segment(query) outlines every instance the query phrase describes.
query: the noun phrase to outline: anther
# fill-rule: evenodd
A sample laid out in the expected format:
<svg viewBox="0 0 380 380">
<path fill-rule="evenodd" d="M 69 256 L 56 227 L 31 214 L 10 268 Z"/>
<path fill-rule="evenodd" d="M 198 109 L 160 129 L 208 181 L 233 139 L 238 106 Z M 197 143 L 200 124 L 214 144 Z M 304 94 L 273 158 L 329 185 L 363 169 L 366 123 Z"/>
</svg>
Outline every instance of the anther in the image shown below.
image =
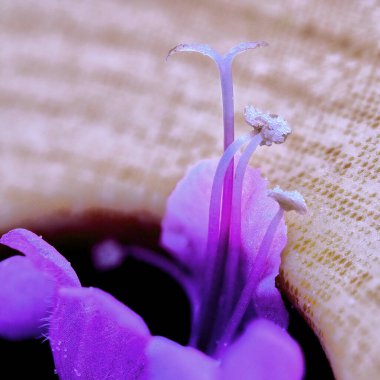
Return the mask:
<svg viewBox="0 0 380 380">
<path fill-rule="evenodd" d="M 246 122 L 250 125 L 261 135 L 263 140 L 261 145 L 265 145 L 269 146 L 273 143 L 278 144 L 285 142 L 287 136 L 291 133 L 291 129 L 283 118 L 275 114 L 267 114 L 252 106 L 246 106 L 244 111 L 244 115 Z"/>
<path fill-rule="evenodd" d="M 273 190 L 269 190 L 268 195 L 269 196 L 277 201 L 282 209 L 285 211 L 295 211 L 300 214 L 307 214 L 307 207 L 304 199 L 301 194 L 297 191 L 286 191 L 282 190 L 278 185 Z"/>
</svg>

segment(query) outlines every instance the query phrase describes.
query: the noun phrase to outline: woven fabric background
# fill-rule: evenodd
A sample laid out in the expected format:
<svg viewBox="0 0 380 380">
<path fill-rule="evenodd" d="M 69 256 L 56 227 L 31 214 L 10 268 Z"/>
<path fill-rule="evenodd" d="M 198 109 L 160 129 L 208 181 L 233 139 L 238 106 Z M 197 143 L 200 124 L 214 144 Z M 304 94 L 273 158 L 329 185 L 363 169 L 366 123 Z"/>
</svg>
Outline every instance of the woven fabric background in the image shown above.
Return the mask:
<svg viewBox="0 0 380 380">
<path fill-rule="evenodd" d="M 74 216 L 92 208 L 135 213 L 145 212 L 158 219 L 163 213 L 167 197 L 188 166 L 202 158 L 221 155 L 222 127 L 218 74 L 212 62 L 194 54 L 177 55 L 165 63 L 166 52 L 178 43 L 208 43 L 222 53 L 240 41 L 267 40 L 271 46 L 238 57 L 234 66 L 237 134 L 247 130 L 241 112 L 247 103 L 286 118 L 295 131 L 284 145 L 261 149 L 253 158 L 252 165 L 260 166 L 272 184 L 303 192 L 311 212 L 305 217 L 289 215 L 289 244 L 283 256 L 281 271 L 282 286 L 318 334 L 330 360 L 337 379 L 379 379 L 380 368 L 379 164 L 380 82 L 380 3 L 375 0 L 293 0 L 273 1 L 245 0 L 227 1 L 196 0 L 84 1 L 64 0 L 60 2 L 1 0 L 0 8 L 0 230 L 5 231 L 15 226 L 27 226 Z"/>
</svg>

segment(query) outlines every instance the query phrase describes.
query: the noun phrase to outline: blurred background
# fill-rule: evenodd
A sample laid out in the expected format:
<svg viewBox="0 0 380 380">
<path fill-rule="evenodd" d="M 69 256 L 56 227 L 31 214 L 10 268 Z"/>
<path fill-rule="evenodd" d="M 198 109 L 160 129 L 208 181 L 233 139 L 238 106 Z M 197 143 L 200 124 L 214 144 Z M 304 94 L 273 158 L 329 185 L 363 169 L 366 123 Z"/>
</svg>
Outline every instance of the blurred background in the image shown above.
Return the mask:
<svg viewBox="0 0 380 380">
<path fill-rule="evenodd" d="M 378 356 L 380 332 L 379 315 L 380 266 L 378 258 L 379 200 L 378 162 L 380 79 L 379 23 L 380 5 L 377 1 L 356 0 L 338 1 L 273 0 L 169 1 L 42 1 L 0 0 L 0 232 L 18 226 L 40 229 L 48 225 L 66 225 L 90 213 L 124 214 L 145 221 L 159 221 L 164 211 L 167 197 L 188 166 L 203 158 L 220 155 L 222 148 L 222 124 L 218 73 L 212 62 L 204 57 L 188 53 L 178 54 L 165 63 L 166 52 L 179 43 L 206 43 L 223 53 L 241 41 L 266 40 L 270 47 L 248 52 L 236 59 L 234 66 L 237 135 L 246 130 L 242 115 L 245 104 L 253 104 L 264 111 L 282 115 L 293 128 L 294 133 L 283 146 L 261 149 L 251 162 L 260 168 L 271 184 L 302 191 L 311 210 L 306 218 L 289 217 L 289 246 L 284 254 L 280 280 L 282 288 L 308 321 L 322 341 L 338 379 L 375 378 L 380 369 Z"/>
</svg>

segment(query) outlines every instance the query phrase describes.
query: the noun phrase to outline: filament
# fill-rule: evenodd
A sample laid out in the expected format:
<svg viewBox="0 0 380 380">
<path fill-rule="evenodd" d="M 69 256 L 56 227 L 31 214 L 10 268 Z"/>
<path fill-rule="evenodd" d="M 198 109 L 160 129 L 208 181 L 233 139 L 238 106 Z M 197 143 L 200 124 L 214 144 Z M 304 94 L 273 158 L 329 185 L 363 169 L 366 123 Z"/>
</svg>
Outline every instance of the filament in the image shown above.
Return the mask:
<svg viewBox="0 0 380 380">
<path fill-rule="evenodd" d="M 207 245 L 205 254 L 206 258 L 206 273 L 204 273 L 204 281 L 202 290 L 204 293 L 204 302 L 202 306 L 202 315 L 200 319 L 194 322 L 191 344 L 196 345 L 201 333 L 201 326 L 205 327 L 208 315 L 212 308 L 211 306 L 218 297 L 213 297 L 218 290 L 216 285 L 219 281 L 220 274 L 224 271 L 220 266 L 220 259 L 217 258 L 219 252 L 218 248 L 221 230 L 220 225 L 221 220 L 222 198 L 225 175 L 234 156 L 241 147 L 243 145 L 255 136 L 255 132 L 251 131 L 235 140 L 225 151 L 218 164 L 212 185 L 210 201 Z"/>
<path fill-rule="evenodd" d="M 229 342 L 233 339 L 238 328 L 251 301 L 253 293 L 265 271 L 264 263 L 267 257 L 279 224 L 283 217 L 283 211 L 280 207 L 276 214 L 272 220 L 264 236 L 254 262 L 247 281 L 233 312 L 230 320 L 226 327 L 225 332 L 218 344 L 217 354 L 218 356 L 222 353 Z"/>
</svg>

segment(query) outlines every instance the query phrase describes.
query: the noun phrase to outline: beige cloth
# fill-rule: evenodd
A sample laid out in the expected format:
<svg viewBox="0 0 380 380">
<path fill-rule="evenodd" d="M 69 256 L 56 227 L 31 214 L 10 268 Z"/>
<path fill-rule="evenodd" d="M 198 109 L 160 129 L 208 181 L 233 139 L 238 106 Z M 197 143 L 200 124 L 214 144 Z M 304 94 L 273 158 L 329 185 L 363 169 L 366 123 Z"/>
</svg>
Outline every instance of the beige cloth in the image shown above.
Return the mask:
<svg viewBox="0 0 380 380">
<path fill-rule="evenodd" d="M 206 58 L 191 54 L 177 55 L 165 64 L 165 53 L 177 43 L 205 42 L 223 52 L 238 42 L 264 39 L 271 46 L 238 57 L 234 66 L 237 122 L 237 135 L 246 130 L 241 112 L 248 103 L 286 118 L 295 131 L 284 145 L 260 149 L 251 163 L 260 167 L 272 184 L 303 192 L 311 211 L 306 217 L 289 215 L 289 244 L 283 256 L 281 275 L 283 287 L 319 335 L 338 379 L 378 379 L 380 371 L 380 301 L 378 145 L 379 141 L 380 63 L 380 5 L 378 1 L 298 0 L 175 1 L 163 0 L 120 1 L 42 1 L 2 0 L 0 4 L 0 227 L 2 231 L 20 225 L 29 227 L 56 218 L 63 218 L 96 208 L 134 213 L 145 210 L 155 217 L 162 215 L 167 197 L 188 166 L 202 158 L 220 155 L 222 134 L 219 83 L 215 66 Z"/>
</svg>

